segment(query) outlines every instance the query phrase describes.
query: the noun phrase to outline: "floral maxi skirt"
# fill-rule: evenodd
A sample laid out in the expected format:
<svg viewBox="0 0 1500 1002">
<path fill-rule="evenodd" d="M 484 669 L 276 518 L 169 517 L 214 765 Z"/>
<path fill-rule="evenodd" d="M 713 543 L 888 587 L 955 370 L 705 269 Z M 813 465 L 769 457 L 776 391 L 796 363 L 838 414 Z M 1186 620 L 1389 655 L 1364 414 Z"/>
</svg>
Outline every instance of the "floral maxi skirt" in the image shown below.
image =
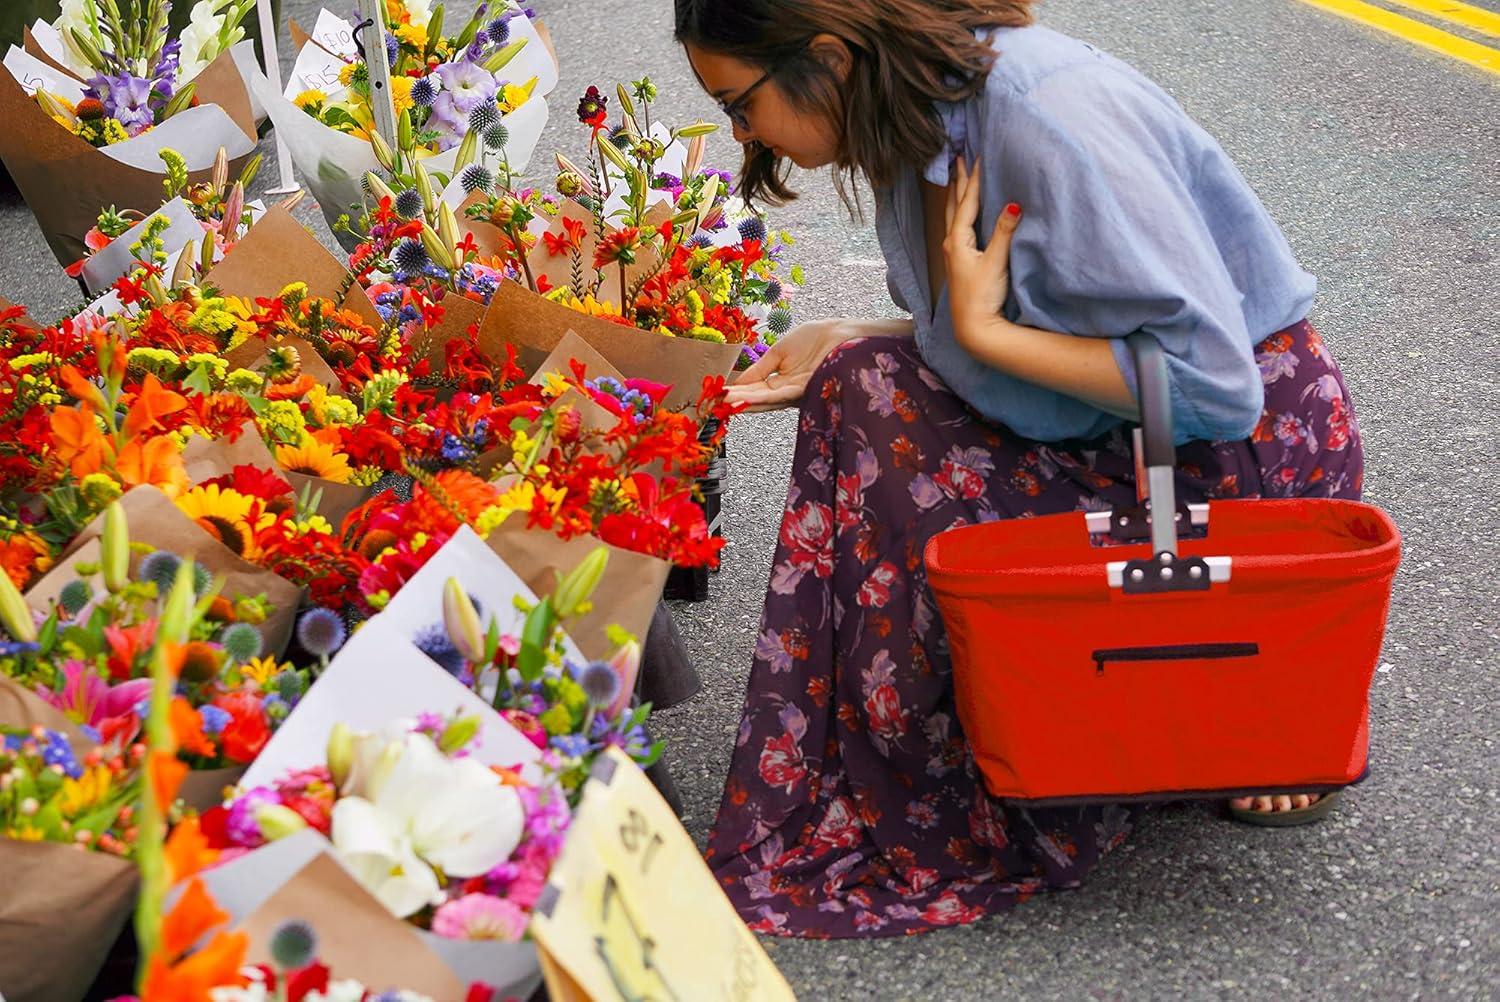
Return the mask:
<svg viewBox="0 0 1500 1002">
<path fill-rule="evenodd" d="M 1004 805 L 985 794 L 958 722 L 943 627 L 926 584 L 922 555 L 928 538 L 958 524 L 1132 504 L 1136 496 L 1129 435 L 1122 427 L 1095 441 L 1046 444 L 1023 440 L 978 418 L 923 365 L 910 338 L 873 338 L 842 345 L 813 376 L 803 405 L 792 477 L 736 747 L 707 857 L 728 896 L 756 932 L 817 938 L 902 935 L 973 921 L 1048 888 L 1076 887 L 1104 853 L 1125 839 L 1136 809 L 1121 805 L 1026 810 Z M 1188 444 L 1178 450 L 1177 489 L 1182 500 L 1301 496 L 1359 498 L 1363 466 L 1359 432 L 1340 372 L 1315 331 L 1304 322 L 1268 337 L 1257 349 L 1267 399 L 1261 423 L 1248 441 Z"/>
</svg>

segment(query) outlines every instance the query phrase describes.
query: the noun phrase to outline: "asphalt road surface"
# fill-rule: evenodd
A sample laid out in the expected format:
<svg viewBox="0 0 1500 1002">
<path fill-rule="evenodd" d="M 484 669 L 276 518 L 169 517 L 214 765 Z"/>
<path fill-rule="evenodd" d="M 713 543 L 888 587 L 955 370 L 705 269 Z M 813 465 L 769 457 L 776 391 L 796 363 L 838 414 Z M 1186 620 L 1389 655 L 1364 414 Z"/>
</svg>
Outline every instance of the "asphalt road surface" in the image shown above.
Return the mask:
<svg viewBox="0 0 1500 1002">
<path fill-rule="evenodd" d="M 1406 551 L 1373 695 L 1372 774 L 1326 823 L 1283 833 L 1220 821 L 1209 804 L 1158 809 L 1081 890 L 1039 897 L 1008 916 L 903 941 L 766 943 L 773 957 L 804 1000 L 1176 997 L 1495 998 L 1500 958 L 1500 842 L 1497 838 L 1497 505 L 1496 432 L 1500 421 L 1500 76 L 1298 0 L 1049 0 L 1043 21 L 1124 57 L 1162 84 L 1229 150 L 1283 227 L 1304 265 L 1321 279 L 1313 319 L 1339 358 L 1354 394 L 1368 457 L 1367 499 L 1388 509 L 1404 532 Z M 741 418 L 732 434 L 725 514 L 730 547 L 709 602 L 673 608 L 706 685 L 697 697 L 657 718 L 687 804 L 686 826 L 701 843 L 717 805 L 735 731 L 788 474 L 795 422 L 787 413 Z M 578 150 L 583 138 L 572 111 L 581 90 L 650 75 L 661 88 L 660 108 L 678 121 L 715 115 L 670 38 L 671 0 L 537 0 L 563 59 L 544 150 Z M 874 233 L 845 215 L 826 175 L 798 177 L 805 197 L 776 220 L 795 232 L 811 281 L 797 304 L 799 316 L 892 314 Z M 76 289 L 57 271 L 24 205 L 11 193 L 0 195 L 0 292 L 50 320 L 76 302 Z M 284 8 L 310 26 L 316 0 L 289 0 Z M 735 153 L 720 139 L 709 156 L 731 167 Z M 1317 717 L 1318 706 L 1286 705 L 1287 717 Z M 1317 609 L 1283 608 L 1266 615 L 1317 616 Z M 310 207 L 303 214 L 326 241 L 322 218 Z M 1500 40 L 1460 28 L 1459 35 L 1500 47 Z"/>
</svg>

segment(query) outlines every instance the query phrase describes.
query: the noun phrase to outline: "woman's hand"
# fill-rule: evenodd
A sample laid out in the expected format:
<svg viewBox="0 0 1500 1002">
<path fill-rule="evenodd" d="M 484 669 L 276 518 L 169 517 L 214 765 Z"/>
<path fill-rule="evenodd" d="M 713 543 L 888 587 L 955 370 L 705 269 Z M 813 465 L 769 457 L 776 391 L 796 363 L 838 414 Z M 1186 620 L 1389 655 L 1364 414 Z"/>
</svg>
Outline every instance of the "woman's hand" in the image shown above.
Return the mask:
<svg viewBox="0 0 1500 1002">
<path fill-rule="evenodd" d="M 832 350 L 848 340 L 868 336 L 910 335 L 910 321 L 828 319 L 801 324 L 773 344 L 759 360 L 739 374 L 728 390 L 727 400 L 731 404 L 745 403 L 752 412 L 773 410 L 796 405 L 802 398 L 812 374 Z"/>
<path fill-rule="evenodd" d="M 981 251 L 978 246 L 976 228 L 981 201 L 982 173 L 978 159 L 972 171 L 962 157 L 957 162 L 956 175 L 949 187 L 946 203 L 946 235 L 943 245 L 955 339 L 968 350 L 1005 322 L 1002 311 L 1008 292 L 1008 260 L 1011 240 L 1020 220 L 1021 208 L 1017 203 L 1009 203 L 1000 214 L 987 247 Z"/>
</svg>

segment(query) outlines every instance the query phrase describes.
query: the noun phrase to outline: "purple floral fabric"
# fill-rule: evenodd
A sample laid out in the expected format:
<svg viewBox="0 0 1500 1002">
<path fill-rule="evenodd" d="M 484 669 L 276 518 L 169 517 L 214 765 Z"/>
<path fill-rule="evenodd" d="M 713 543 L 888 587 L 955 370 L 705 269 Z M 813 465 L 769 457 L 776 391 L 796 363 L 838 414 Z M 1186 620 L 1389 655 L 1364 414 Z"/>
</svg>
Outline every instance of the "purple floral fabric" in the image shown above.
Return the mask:
<svg viewBox="0 0 1500 1002">
<path fill-rule="evenodd" d="M 911 339 L 877 338 L 848 343 L 830 356 L 810 383 L 801 414 L 796 457 L 737 744 L 707 857 L 734 904 L 756 932 L 817 938 L 904 935 L 976 920 L 1045 889 L 1076 887 L 1106 852 L 1125 839 L 1137 808 L 1119 805 L 1026 810 L 1004 805 L 984 793 L 957 718 L 941 621 L 926 585 L 921 552 L 931 535 L 956 524 L 1131 504 L 1136 496 L 1129 436 L 1123 428 L 1090 442 L 1043 443 L 1023 440 L 978 418 L 923 365 Z M 1339 370 L 1314 330 L 1303 322 L 1264 340 L 1256 352 L 1267 395 L 1261 423 L 1249 441 L 1189 444 L 1178 449 L 1178 491 L 1183 499 L 1315 496 L 1358 498 L 1364 465 L 1357 425 Z"/>
</svg>

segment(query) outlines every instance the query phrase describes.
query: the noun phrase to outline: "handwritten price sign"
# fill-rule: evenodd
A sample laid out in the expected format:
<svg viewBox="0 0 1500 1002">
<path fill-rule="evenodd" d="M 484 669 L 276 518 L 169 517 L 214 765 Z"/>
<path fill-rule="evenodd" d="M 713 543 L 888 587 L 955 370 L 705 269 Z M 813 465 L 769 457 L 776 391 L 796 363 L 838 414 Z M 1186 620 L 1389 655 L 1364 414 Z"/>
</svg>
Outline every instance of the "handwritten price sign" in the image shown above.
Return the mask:
<svg viewBox="0 0 1500 1002">
<path fill-rule="evenodd" d="M 556 1002 L 707 1002 L 795 1002 L 793 992 L 727 900 L 685 830 L 641 771 L 624 755 L 612 748 L 596 767 L 530 928 L 541 952 L 549 995 Z"/>
</svg>

